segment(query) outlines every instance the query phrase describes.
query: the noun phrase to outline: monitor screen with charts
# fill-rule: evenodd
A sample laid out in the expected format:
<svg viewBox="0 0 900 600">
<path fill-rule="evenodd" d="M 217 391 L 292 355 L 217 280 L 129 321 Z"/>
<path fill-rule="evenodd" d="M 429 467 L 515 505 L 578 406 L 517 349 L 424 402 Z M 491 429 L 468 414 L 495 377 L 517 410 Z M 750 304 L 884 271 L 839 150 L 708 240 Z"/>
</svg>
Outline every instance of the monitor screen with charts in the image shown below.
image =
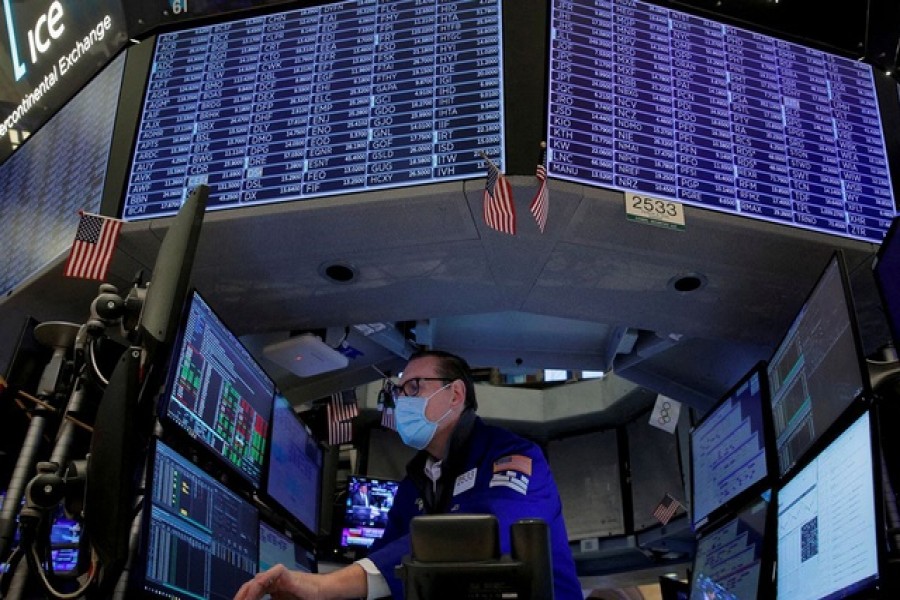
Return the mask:
<svg viewBox="0 0 900 600">
<path fill-rule="evenodd" d="M 779 471 L 783 477 L 834 424 L 853 403 L 864 396 L 868 386 L 868 374 L 865 367 L 847 273 L 842 254 L 837 251 L 830 260 L 768 363 L 770 398 Z"/>
<path fill-rule="evenodd" d="M 826 598 L 842 598 L 864 589 L 874 588 L 879 578 L 879 516 L 876 494 L 875 462 L 873 458 L 872 432 L 869 413 L 864 413 L 807 465 L 781 487 L 777 496 L 777 596 L 779 600 L 816 600 Z"/>
<path fill-rule="evenodd" d="M 152 476 L 144 509 L 140 555 L 142 564 L 134 571 L 139 573 L 143 592 L 154 597 L 190 600 L 200 598 L 231 599 L 244 582 L 258 571 L 259 514 L 255 507 L 165 444 L 157 440 L 155 447 Z"/>
<path fill-rule="evenodd" d="M 772 463 L 770 428 L 764 421 L 769 414 L 768 388 L 764 363 L 758 363 L 712 408 L 690 433 L 691 469 L 693 500 L 691 504 L 693 525 L 696 530 L 705 525 L 711 516 L 744 497 L 749 490 L 767 484 Z"/>
</svg>

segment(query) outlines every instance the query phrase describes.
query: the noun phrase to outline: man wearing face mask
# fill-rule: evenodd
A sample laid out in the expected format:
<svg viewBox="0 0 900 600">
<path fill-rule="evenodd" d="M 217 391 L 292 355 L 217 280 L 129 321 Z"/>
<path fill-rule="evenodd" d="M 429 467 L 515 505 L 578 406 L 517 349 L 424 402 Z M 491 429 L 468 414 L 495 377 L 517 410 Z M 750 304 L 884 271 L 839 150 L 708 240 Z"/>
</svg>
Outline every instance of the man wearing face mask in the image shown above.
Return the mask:
<svg viewBox="0 0 900 600">
<path fill-rule="evenodd" d="M 394 569 L 409 552 L 409 522 L 416 515 L 448 513 L 486 513 L 495 515 L 499 520 L 502 552 L 510 552 L 509 526 L 522 518 L 540 518 L 548 523 L 552 554 L 555 600 L 581 600 L 583 596 L 568 542 L 558 490 L 543 454 L 537 445 L 501 428 L 487 425 L 476 415 L 477 403 L 470 369 L 464 359 L 445 352 L 432 350 L 416 353 L 410 359 L 399 383 L 394 388 L 395 416 L 398 432 L 405 444 L 420 450 L 407 465 L 407 475 L 399 486 L 383 537 L 374 544 L 368 557 L 333 573 L 314 575 L 289 571 L 280 565 L 258 575 L 242 587 L 234 600 L 255 600 L 268 592 L 278 598 L 321 599 L 332 598 L 403 598 L 402 582 L 395 577 Z"/>
</svg>

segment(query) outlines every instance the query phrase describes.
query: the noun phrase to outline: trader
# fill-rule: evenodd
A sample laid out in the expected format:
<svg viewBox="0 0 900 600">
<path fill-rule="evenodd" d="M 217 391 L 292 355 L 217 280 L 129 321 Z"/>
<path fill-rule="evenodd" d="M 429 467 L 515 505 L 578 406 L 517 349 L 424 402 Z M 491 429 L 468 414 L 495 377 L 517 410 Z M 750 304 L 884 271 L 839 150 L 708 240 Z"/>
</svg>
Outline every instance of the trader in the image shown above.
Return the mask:
<svg viewBox="0 0 900 600">
<path fill-rule="evenodd" d="M 291 571 L 280 565 L 258 574 L 240 588 L 234 600 L 255 600 L 268 593 L 279 599 L 292 598 L 313 600 L 388 597 L 403 599 L 403 583 L 394 576 L 394 569 L 409 552 L 409 521 L 416 515 L 454 512 L 463 513 L 489 513 L 498 517 L 502 552 L 510 552 L 509 526 L 522 518 L 541 518 L 549 524 L 553 567 L 553 580 L 556 600 L 581 600 L 583 596 L 568 543 L 559 494 L 548 465 L 538 446 L 504 429 L 486 424 L 476 415 L 477 405 L 473 380 L 467 363 L 459 357 L 442 351 L 419 351 L 410 358 L 399 384 L 394 387 L 395 417 L 398 432 L 404 443 L 419 450 L 407 466 L 407 476 L 399 486 L 383 537 L 374 544 L 368 557 L 336 571 L 323 574 L 313 574 Z"/>
</svg>

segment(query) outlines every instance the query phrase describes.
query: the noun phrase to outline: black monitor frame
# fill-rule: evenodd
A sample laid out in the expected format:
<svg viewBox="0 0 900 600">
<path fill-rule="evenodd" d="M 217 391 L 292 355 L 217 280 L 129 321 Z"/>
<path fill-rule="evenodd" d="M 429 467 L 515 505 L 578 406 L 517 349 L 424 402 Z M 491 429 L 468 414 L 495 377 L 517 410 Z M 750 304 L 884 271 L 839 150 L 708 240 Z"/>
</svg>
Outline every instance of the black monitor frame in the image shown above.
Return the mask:
<svg viewBox="0 0 900 600">
<path fill-rule="evenodd" d="M 779 343 L 768 361 L 768 368 L 773 429 L 779 479 L 783 481 L 790 477 L 810 455 L 817 453 L 824 444 L 823 438 L 828 438 L 846 416 L 854 411 L 854 407 L 867 402 L 872 396 L 872 392 L 848 273 L 843 252 L 835 249 Z M 843 301 L 847 311 L 847 320 L 854 349 L 856 371 L 859 377 L 859 385 L 851 397 L 845 399 L 845 405 L 832 417 L 831 422 L 818 429 L 813 440 L 787 465 L 783 465 L 778 457 L 779 452 L 778 443 L 777 419 L 774 414 L 774 403 L 778 397 L 778 393 L 770 391 L 773 384 L 772 374 L 779 357 L 789 345 L 799 325 L 804 321 L 810 307 L 817 298 L 831 269 L 837 269 L 843 296 Z"/>
<path fill-rule="evenodd" d="M 732 515 L 736 512 L 736 508 L 745 505 L 748 499 L 774 486 L 774 475 L 777 471 L 777 461 L 774 443 L 774 435 L 771 417 L 767 363 L 763 361 L 757 361 L 720 399 L 698 422 L 690 431 L 689 445 L 691 472 L 691 489 L 693 497 L 691 504 L 691 522 L 695 531 L 714 526 L 719 519 Z M 759 415 L 766 473 L 757 480 L 746 485 L 723 502 L 702 515 L 698 515 L 697 490 L 697 462 L 695 454 L 695 437 L 698 431 L 702 430 L 725 404 L 733 399 L 735 394 L 750 382 L 754 377 L 758 378 L 760 393 Z"/>
<path fill-rule="evenodd" d="M 254 490 L 260 489 L 267 466 L 268 449 L 275 395 L 275 385 L 270 376 L 266 375 L 271 383 L 272 393 L 266 417 L 267 427 L 265 438 L 265 444 L 259 464 L 259 477 L 255 479 L 205 442 L 199 440 L 172 418 L 169 412 L 172 396 L 178 375 L 188 319 L 193 307 L 194 298 L 198 298 L 231 336 L 237 345 L 261 372 L 265 374 L 264 369 L 216 311 L 200 291 L 192 287 L 185 296 L 183 308 L 173 346 L 170 354 L 167 375 L 157 407 L 157 415 L 164 432 L 163 438 L 168 442 L 177 444 L 180 451 L 192 453 L 196 459 L 202 460 L 206 468 L 225 478 L 229 485 L 237 487 L 249 486 Z M 233 478 L 228 475 L 238 476 Z"/>
<path fill-rule="evenodd" d="M 895 348 L 900 347 L 900 216 L 894 218 L 890 228 L 877 252 L 872 265 L 873 276 L 875 281 Z"/>
<path fill-rule="evenodd" d="M 872 593 L 892 581 L 896 584 L 896 576 L 891 576 L 888 566 L 888 555 L 886 544 L 885 514 L 882 475 L 882 459 L 880 449 L 880 441 L 883 434 L 879 414 L 874 402 L 866 401 L 863 405 L 858 404 L 840 420 L 840 426 L 831 430 L 829 435 L 814 447 L 814 452 L 808 453 L 804 460 L 797 464 L 798 468 L 792 471 L 791 476 L 780 483 L 775 503 L 775 527 L 776 541 L 774 550 L 776 565 L 778 561 L 777 543 L 779 534 L 778 524 L 783 498 L 783 489 L 802 475 L 805 468 L 822 457 L 845 432 L 860 420 L 867 417 L 870 436 L 870 445 L 869 449 L 872 466 L 874 538 L 877 566 L 877 572 L 874 578 L 855 584 L 850 588 L 835 591 L 821 598 L 870 598 Z M 777 600 L 789 600 L 785 596 L 776 596 Z M 775 573 L 783 573 L 785 568 L 778 568 Z M 775 584 L 777 593 L 777 577 Z"/>
</svg>

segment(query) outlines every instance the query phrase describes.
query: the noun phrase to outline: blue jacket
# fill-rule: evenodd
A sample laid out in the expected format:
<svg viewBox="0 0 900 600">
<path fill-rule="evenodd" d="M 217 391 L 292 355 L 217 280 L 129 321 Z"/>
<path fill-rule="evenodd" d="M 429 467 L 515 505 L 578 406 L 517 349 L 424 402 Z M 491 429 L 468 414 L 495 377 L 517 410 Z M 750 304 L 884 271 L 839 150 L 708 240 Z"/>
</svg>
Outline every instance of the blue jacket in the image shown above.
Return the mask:
<svg viewBox="0 0 900 600">
<path fill-rule="evenodd" d="M 558 490 L 542 451 L 537 445 L 504 429 L 487 425 L 469 409 L 463 413 L 451 439 L 448 457 L 443 462 L 437 490 L 424 474 L 427 452 L 418 452 L 407 466 L 407 476 L 401 482 L 389 515 L 384 537 L 374 543 L 369 557 L 388 581 L 394 598 L 400 600 L 404 597 L 402 582 L 395 577 L 394 569 L 410 551 L 409 524 L 413 516 L 451 512 L 493 514 L 498 518 L 502 554 L 510 552 L 509 525 L 523 518 L 541 518 L 549 524 L 556 600 L 582 600 L 583 596 L 568 541 Z"/>
</svg>

